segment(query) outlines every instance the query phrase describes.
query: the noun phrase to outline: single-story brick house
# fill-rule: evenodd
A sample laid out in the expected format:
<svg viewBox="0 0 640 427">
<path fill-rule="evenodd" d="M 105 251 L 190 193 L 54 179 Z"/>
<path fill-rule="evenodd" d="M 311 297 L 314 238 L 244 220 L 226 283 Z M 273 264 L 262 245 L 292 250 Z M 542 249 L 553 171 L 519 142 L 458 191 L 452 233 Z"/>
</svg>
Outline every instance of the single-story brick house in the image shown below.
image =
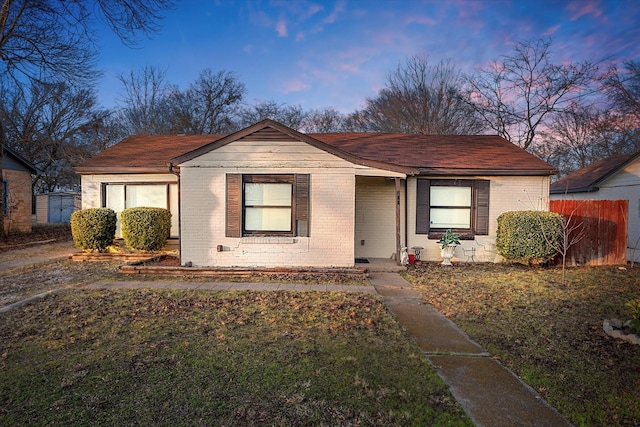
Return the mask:
<svg viewBox="0 0 640 427">
<path fill-rule="evenodd" d="M 32 230 L 32 206 L 33 202 L 32 183 L 32 175 L 38 173 L 33 164 L 8 147 L 4 147 L 2 161 L 2 185 L 4 185 L 4 198 L 3 227 L 5 233 L 19 232 L 24 233 L 30 233 Z"/>
<path fill-rule="evenodd" d="M 634 257 L 636 262 L 640 262 L 640 151 L 635 153 L 611 157 L 600 161 L 579 170 L 553 183 L 550 188 L 551 200 L 628 200 L 627 245 L 627 260 L 631 261 Z"/>
<path fill-rule="evenodd" d="M 271 120 L 265 120 L 231 135 L 170 136 L 131 136 L 77 167 L 76 172 L 82 175 L 82 208 L 111 207 L 118 211 L 131 206 L 161 206 L 170 209 L 174 216 L 172 235 L 179 238 L 181 263 L 199 266 L 224 267 L 263 267 L 286 266 L 344 267 L 353 266 L 356 258 L 397 258 L 401 247 L 422 247 L 421 260 L 440 260 L 440 249 L 436 242 L 446 229 L 451 228 L 461 233 L 465 239 L 455 255 L 464 261 L 472 255 L 479 261 L 493 261 L 497 218 L 504 211 L 520 209 L 548 209 L 550 176 L 556 172 L 551 166 L 498 136 L 432 136 L 403 134 L 347 133 L 303 134 Z"/>
</svg>

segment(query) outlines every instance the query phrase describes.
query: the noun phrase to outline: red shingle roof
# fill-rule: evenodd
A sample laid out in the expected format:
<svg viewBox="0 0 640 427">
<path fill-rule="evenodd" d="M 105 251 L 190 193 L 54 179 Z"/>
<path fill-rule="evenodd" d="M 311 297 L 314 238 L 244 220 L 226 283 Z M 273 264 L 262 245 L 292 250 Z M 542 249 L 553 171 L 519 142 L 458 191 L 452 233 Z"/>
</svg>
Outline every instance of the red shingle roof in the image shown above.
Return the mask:
<svg viewBox="0 0 640 427">
<path fill-rule="evenodd" d="M 76 167 L 76 172 L 81 174 L 86 173 L 117 173 L 132 172 L 149 173 L 156 172 L 165 173 L 169 171 L 169 163 L 171 159 L 194 149 L 210 143 L 225 135 L 164 135 L 160 136 L 154 135 L 134 135 L 128 137 Z"/>
<path fill-rule="evenodd" d="M 268 128 L 273 131 L 285 132 L 287 136 L 297 138 L 348 160 L 378 168 L 405 171 L 410 174 L 513 175 L 550 175 L 556 172 L 551 166 L 531 154 L 498 136 L 488 135 L 448 135 L 444 136 L 434 135 L 353 133 L 301 134 L 268 119 L 233 135 L 165 136 L 131 136 L 75 168 L 79 174 L 100 173 L 134 173 L 167 172 L 172 161 L 174 165 L 236 140 Z"/>
<path fill-rule="evenodd" d="M 629 154 L 616 156 L 605 159 L 583 168 L 557 181 L 550 186 L 550 194 L 558 194 L 580 192 L 588 192 L 597 190 L 597 186 L 604 180 L 609 177 L 635 158 L 640 155 L 640 152 Z"/>
<path fill-rule="evenodd" d="M 492 173 L 530 175 L 548 175 L 556 173 L 550 165 L 497 135 L 431 135 L 356 133 L 332 133 L 330 134 L 310 134 L 310 136 L 337 148 L 362 158 L 417 169 L 423 174 L 442 172 L 449 173 L 458 171 L 462 173 L 477 174 L 485 172 Z"/>
</svg>

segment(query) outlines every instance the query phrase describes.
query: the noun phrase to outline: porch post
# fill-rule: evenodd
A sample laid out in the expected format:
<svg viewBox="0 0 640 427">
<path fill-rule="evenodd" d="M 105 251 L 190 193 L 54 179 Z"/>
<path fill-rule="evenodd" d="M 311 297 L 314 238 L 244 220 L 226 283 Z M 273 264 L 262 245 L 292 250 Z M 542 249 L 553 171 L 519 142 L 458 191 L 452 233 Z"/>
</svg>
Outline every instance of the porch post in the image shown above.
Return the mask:
<svg viewBox="0 0 640 427">
<path fill-rule="evenodd" d="M 400 218 L 401 210 L 401 193 L 400 178 L 396 177 L 395 180 L 396 205 L 395 208 L 396 230 L 396 259 L 397 265 L 401 264 L 400 256 L 401 250 L 401 222 Z"/>
</svg>

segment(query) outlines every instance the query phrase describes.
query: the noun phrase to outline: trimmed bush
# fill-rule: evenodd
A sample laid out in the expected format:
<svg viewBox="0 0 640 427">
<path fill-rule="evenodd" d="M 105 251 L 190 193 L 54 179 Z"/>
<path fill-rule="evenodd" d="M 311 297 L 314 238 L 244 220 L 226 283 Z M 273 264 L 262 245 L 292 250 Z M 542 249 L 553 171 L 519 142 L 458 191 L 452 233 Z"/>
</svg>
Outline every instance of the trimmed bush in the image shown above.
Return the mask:
<svg viewBox="0 0 640 427">
<path fill-rule="evenodd" d="M 506 212 L 499 216 L 496 243 L 498 253 L 509 261 L 529 265 L 547 263 L 557 255 L 563 232 L 563 217 L 557 213 L 549 212 L 528 210 L 530 211 L 514 211 Z"/>
<path fill-rule="evenodd" d="M 132 249 L 143 251 L 156 251 L 160 250 L 165 246 L 170 234 L 171 224 L 171 214 L 169 210 L 161 208 L 144 207 L 126 208 L 121 214 L 121 221 L 122 233 L 126 246 Z"/>
<path fill-rule="evenodd" d="M 111 245 L 115 236 L 117 218 L 116 214 L 112 209 L 106 208 L 90 208 L 73 212 L 70 219 L 72 235 L 75 246 L 85 251 L 93 251 L 104 252 L 107 247 Z"/>
</svg>

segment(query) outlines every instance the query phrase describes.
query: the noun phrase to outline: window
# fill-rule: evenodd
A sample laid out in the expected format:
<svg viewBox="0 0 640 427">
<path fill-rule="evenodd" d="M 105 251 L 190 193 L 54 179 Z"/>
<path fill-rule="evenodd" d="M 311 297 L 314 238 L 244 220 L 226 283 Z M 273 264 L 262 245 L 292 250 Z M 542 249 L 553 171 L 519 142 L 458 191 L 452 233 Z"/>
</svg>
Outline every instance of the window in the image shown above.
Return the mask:
<svg viewBox="0 0 640 427">
<path fill-rule="evenodd" d="M 172 222 L 170 235 L 175 237 L 179 234 L 178 225 L 178 195 L 177 184 L 159 183 L 151 183 L 147 184 L 139 183 L 126 184 L 110 183 L 103 186 L 103 206 L 113 209 L 116 213 L 118 218 L 116 236 L 120 237 L 121 233 L 119 219 L 120 213 L 125 209 L 133 207 L 156 207 L 170 209 L 172 216 Z"/>
<path fill-rule="evenodd" d="M 461 234 L 462 238 L 471 239 L 476 235 L 487 235 L 489 226 L 489 180 L 465 180 L 457 179 L 453 180 L 443 179 L 439 180 L 419 179 L 417 183 L 416 234 L 428 234 L 430 238 L 439 239 L 446 229 L 451 229 Z"/>
<path fill-rule="evenodd" d="M 471 187 L 463 186 L 444 186 L 432 185 L 430 188 L 430 209 L 429 213 L 430 223 L 430 228 L 453 229 L 471 229 L 471 210 L 472 194 Z"/>
<path fill-rule="evenodd" d="M 309 175 L 249 175 L 227 174 L 226 213 L 226 236 L 235 237 L 258 235 L 308 236 L 309 208 L 308 196 L 309 192 Z"/>
<path fill-rule="evenodd" d="M 244 203 L 244 230 L 245 234 L 252 233 L 292 233 L 292 183 L 273 183 L 245 182 L 243 191 Z"/>
</svg>

